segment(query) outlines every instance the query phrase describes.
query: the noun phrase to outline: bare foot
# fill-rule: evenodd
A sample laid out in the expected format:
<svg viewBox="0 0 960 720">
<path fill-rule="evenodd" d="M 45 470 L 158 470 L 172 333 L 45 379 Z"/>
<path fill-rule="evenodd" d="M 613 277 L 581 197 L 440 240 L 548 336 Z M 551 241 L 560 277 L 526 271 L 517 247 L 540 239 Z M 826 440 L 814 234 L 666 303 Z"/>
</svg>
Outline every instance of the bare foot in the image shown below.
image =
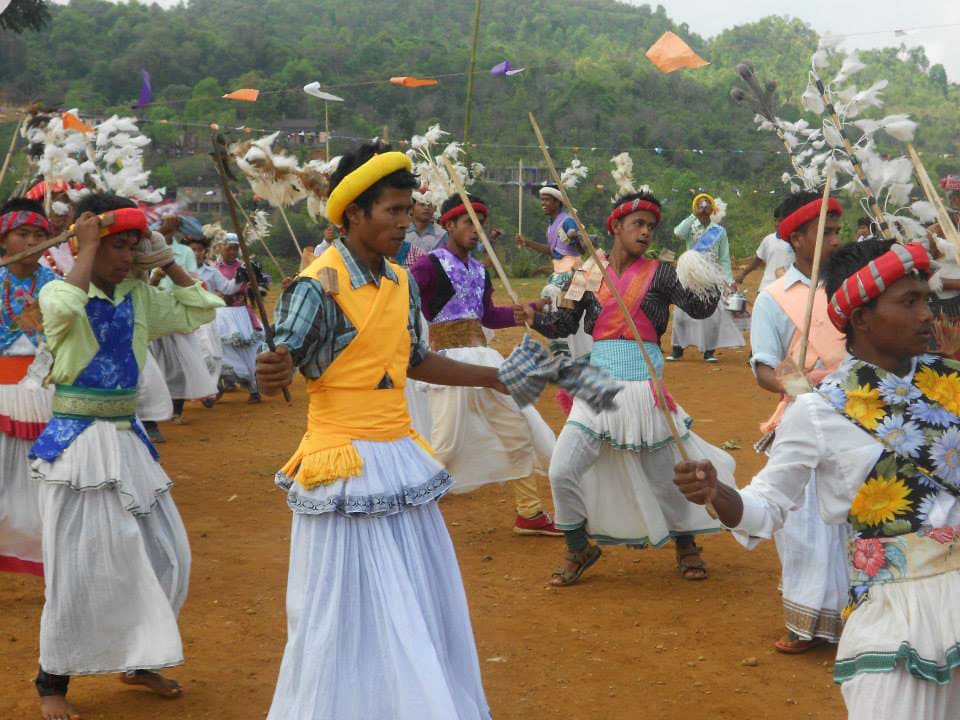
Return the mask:
<svg viewBox="0 0 960 720">
<path fill-rule="evenodd" d="M 43 720 L 80 720 L 80 716 L 66 699 L 64 695 L 49 695 L 40 697 L 41 711 Z"/>
<path fill-rule="evenodd" d="M 141 672 L 139 673 L 125 673 L 120 676 L 121 681 L 130 685 L 141 685 L 146 687 L 153 692 L 163 697 L 170 698 L 179 698 L 182 694 L 182 688 L 176 680 L 166 678 L 160 674 L 155 672 Z"/>
</svg>

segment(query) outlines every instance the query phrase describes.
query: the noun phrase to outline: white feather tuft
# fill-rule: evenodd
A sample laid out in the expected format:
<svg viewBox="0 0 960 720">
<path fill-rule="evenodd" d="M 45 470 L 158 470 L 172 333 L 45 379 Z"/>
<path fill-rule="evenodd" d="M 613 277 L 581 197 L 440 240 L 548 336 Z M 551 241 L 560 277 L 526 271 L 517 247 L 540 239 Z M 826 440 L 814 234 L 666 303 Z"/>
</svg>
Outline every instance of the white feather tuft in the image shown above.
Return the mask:
<svg viewBox="0 0 960 720">
<path fill-rule="evenodd" d="M 683 287 L 690 292 L 700 298 L 715 298 L 720 294 L 722 289 L 726 284 L 726 277 L 723 271 L 710 255 L 692 250 L 683 253 L 678 259 L 676 269 L 678 279 Z"/>
</svg>

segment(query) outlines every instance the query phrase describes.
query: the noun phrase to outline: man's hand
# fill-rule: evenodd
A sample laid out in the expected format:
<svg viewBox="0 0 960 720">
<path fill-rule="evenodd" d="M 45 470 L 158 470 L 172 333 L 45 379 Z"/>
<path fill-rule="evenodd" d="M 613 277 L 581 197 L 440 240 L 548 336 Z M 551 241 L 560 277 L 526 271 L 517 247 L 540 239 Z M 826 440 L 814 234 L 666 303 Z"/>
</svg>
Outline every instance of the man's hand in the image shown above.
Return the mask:
<svg viewBox="0 0 960 720">
<path fill-rule="evenodd" d="M 522 235 L 518 234 L 515 238 L 517 245 L 522 248 L 527 246 L 527 239 Z"/>
<path fill-rule="evenodd" d="M 89 250 L 95 251 L 99 246 L 101 241 L 100 226 L 100 217 L 89 211 L 82 214 L 75 223 L 74 230 L 76 237 L 78 251 Z"/>
<path fill-rule="evenodd" d="M 134 249 L 134 265 L 136 270 L 143 271 L 148 271 L 158 268 L 162 268 L 174 262 L 174 256 L 172 247 L 168 245 L 163 235 L 158 232 L 152 232 L 138 242 Z"/>
<path fill-rule="evenodd" d="M 293 359 L 286 346 L 280 345 L 272 352 L 265 352 L 258 355 L 256 359 L 256 375 L 260 391 L 267 396 L 275 396 L 292 383 Z"/>
<path fill-rule="evenodd" d="M 714 501 L 718 492 L 718 481 L 716 469 L 709 461 L 689 462 L 678 463 L 675 467 L 674 483 L 689 502 L 701 505 Z"/>
<path fill-rule="evenodd" d="M 512 306 L 514 322 L 517 326 L 523 325 L 527 323 L 532 323 L 533 318 L 532 314 L 532 310 L 529 306 L 521 304 L 517 304 Z"/>
</svg>

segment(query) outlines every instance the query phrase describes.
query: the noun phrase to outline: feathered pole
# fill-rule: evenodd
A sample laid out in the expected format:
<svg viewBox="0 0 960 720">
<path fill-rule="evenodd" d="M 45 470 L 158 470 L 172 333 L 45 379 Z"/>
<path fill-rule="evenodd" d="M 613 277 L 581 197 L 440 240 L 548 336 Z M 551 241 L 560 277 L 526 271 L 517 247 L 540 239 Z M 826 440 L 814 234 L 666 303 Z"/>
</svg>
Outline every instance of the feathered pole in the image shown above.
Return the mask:
<svg viewBox="0 0 960 720">
<path fill-rule="evenodd" d="M 606 284 L 623 315 L 638 346 L 647 367 L 653 369 L 654 365 L 645 347 L 637 325 L 622 296 L 599 255 L 585 227 L 582 223 L 576 210 L 570 201 L 560 175 L 557 171 L 533 112 L 528 116 L 548 168 L 563 197 L 564 203 L 577 225 L 580 238 L 603 277 Z M 667 403 L 663 382 L 653 377 L 651 381 L 658 405 L 663 415 L 681 459 L 685 462 L 689 462 L 690 458 L 684 446 L 672 414 Z M 711 503 L 707 503 L 706 508 L 711 517 L 717 519 L 717 514 Z"/>
<path fill-rule="evenodd" d="M 259 316 L 264 329 L 266 343 L 271 351 L 276 351 L 273 328 L 269 320 L 264 303 L 259 291 L 259 285 L 237 212 L 237 201 L 230 188 L 227 176 L 225 147 L 220 143 L 216 130 L 211 133 L 213 149 L 213 157 L 216 169 L 227 204 L 232 223 L 236 233 L 244 262 L 247 268 L 253 299 L 258 311 Z M 288 388 L 283 388 L 283 397 L 288 402 L 292 401 Z"/>
<path fill-rule="evenodd" d="M 21 117 L 16 126 L 13 132 L 9 146 L 2 165 L 0 168 L 0 185 L 2 185 L 9 167 L 14 151 L 18 134 L 25 118 Z"/>
</svg>

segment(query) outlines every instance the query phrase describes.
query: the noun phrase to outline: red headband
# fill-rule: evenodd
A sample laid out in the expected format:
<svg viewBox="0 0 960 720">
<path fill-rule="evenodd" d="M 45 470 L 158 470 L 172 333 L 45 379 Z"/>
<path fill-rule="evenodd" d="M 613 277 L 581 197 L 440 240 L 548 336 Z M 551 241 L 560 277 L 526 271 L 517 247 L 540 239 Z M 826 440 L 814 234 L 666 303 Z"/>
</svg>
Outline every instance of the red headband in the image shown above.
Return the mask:
<svg viewBox="0 0 960 720">
<path fill-rule="evenodd" d="M 831 298 L 827 310 L 831 321 L 838 330 L 844 332 L 853 310 L 866 304 L 880 296 L 887 288 L 913 271 L 929 269 L 931 262 L 930 256 L 921 244 L 915 242 L 904 245 L 895 243 L 885 254 L 870 262 L 845 280 Z"/>
<path fill-rule="evenodd" d="M 661 218 L 661 209 L 657 204 L 647 200 L 637 198 L 632 201 L 623 203 L 615 208 L 609 215 L 607 219 L 607 228 L 609 233 L 613 235 L 613 224 L 616 220 L 638 211 L 648 211 L 654 215 L 658 224 Z"/>
<path fill-rule="evenodd" d="M 784 241 L 789 241 L 791 234 L 799 228 L 818 216 L 821 208 L 822 198 L 802 206 L 781 220 L 778 226 L 777 236 Z M 831 197 L 828 200 L 828 212 L 843 215 L 843 209 L 835 198 Z"/>
<path fill-rule="evenodd" d="M 940 182 L 941 188 L 948 192 L 960 191 L 960 177 L 954 176 L 948 176 L 941 179 Z"/>
<path fill-rule="evenodd" d="M 31 211 L 13 211 L 0 215 L 0 238 L 21 227 L 26 226 L 32 226 L 37 227 L 49 235 L 51 234 L 51 228 L 46 217 L 38 213 Z"/>
<path fill-rule="evenodd" d="M 439 223 L 441 227 L 449 221 L 453 220 L 462 215 L 468 213 L 465 204 L 460 204 L 443 213 L 439 219 Z M 488 208 L 483 202 L 471 202 L 472 209 L 478 214 L 483 214 L 485 218 L 489 216 L 489 212 Z"/>
<path fill-rule="evenodd" d="M 84 185 L 80 183 L 68 183 L 62 180 L 52 182 L 50 191 L 52 195 L 68 191 L 70 189 L 80 190 L 84 188 Z M 34 200 L 43 200 L 46 192 L 46 181 L 42 180 L 33 185 L 26 193 L 25 197 Z"/>
<path fill-rule="evenodd" d="M 113 222 L 109 225 L 101 228 L 101 236 L 106 237 L 129 231 L 137 231 L 141 238 L 146 237 L 148 233 L 146 216 L 143 211 L 137 208 L 122 208 L 104 213 L 100 215 L 102 219 L 113 215 Z"/>
</svg>

